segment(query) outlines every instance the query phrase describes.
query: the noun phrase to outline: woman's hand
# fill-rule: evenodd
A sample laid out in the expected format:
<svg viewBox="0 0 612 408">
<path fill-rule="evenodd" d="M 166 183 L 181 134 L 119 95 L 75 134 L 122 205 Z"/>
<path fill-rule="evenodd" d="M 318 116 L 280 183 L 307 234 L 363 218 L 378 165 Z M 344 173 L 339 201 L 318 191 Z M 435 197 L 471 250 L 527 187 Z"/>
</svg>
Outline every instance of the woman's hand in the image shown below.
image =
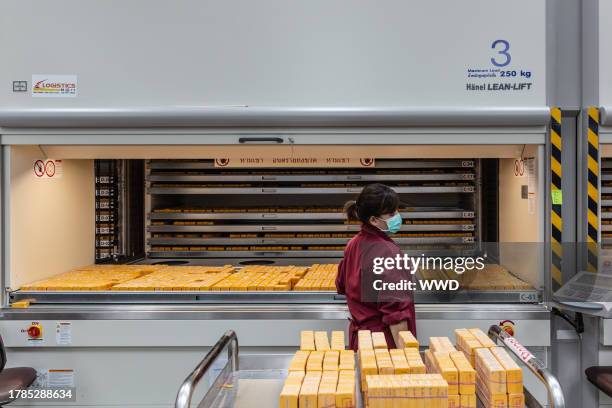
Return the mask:
<svg viewBox="0 0 612 408">
<path fill-rule="evenodd" d="M 402 331 L 406 331 L 408 330 L 408 326 L 407 321 L 402 321 L 396 324 L 388 326 L 390 330 L 395 343 L 396 348 L 404 348 L 403 345 L 399 336 L 399 332 Z"/>
</svg>

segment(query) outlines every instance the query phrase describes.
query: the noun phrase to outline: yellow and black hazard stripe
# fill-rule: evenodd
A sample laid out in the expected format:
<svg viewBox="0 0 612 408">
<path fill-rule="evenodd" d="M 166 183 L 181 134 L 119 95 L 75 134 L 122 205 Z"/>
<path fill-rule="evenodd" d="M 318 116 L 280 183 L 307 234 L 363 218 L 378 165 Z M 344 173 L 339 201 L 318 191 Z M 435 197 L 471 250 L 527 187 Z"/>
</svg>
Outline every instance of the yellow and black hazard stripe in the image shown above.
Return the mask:
<svg viewBox="0 0 612 408">
<path fill-rule="evenodd" d="M 562 261 L 563 257 L 562 238 L 563 225 L 562 212 L 562 143 L 561 120 L 561 109 L 557 108 L 551 108 L 550 134 L 551 156 L 550 162 L 551 168 L 551 190 L 552 194 L 551 217 L 551 240 L 552 258 L 551 267 L 553 283 L 553 290 L 557 290 L 563 283 L 562 274 Z"/>
<path fill-rule="evenodd" d="M 599 126 L 600 116 L 599 109 L 591 106 L 588 111 L 587 142 L 587 175 L 588 173 L 587 185 L 587 270 L 594 272 L 598 270 L 598 250 L 597 248 L 599 225 Z"/>
</svg>

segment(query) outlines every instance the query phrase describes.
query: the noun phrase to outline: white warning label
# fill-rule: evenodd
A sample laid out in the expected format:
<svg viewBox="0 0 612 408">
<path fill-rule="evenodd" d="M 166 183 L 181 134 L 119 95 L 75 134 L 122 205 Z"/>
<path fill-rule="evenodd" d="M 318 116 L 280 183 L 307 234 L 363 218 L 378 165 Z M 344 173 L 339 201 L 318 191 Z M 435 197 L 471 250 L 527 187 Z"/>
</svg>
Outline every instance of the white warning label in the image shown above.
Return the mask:
<svg viewBox="0 0 612 408">
<path fill-rule="evenodd" d="M 56 345 L 72 345 L 72 327 L 71 322 L 57 322 L 56 327 Z"/>
</svg>

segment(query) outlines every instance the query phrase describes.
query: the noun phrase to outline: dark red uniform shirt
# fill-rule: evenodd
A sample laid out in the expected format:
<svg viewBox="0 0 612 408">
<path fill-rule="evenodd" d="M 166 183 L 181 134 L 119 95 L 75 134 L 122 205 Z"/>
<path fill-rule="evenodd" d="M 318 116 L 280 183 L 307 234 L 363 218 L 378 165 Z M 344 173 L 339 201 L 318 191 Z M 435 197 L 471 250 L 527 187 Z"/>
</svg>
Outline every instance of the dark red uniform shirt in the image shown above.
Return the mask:
<svg viewBox="0 0 612 408">
<path fill-rule="evenodd" d="M 373 273 L 373 258 L 378 257 L 390 257 L 395 258 L 397 254 L 401 254 L 401 250 L 398 245 L 381 230 L 369 224 L 364 224 L 358 234 L 350 240 L 345 249 L 343 259 L 340 263 L 336 283 L 338 293 L 346 296 L 348 306 L 351 316 L 351 321 L 349 332 L 350 346 L 353 350 L 357 350 L 357 331 L 365 329 L 385 332 L 387 343 L 391 349 L 395 344 L 389 326 L 407 320 L 408 328 L 416 337 L 415 314 L 413 298 L 409 293 L 404 292 L 398 300 L 375 299 L 369 294 L 365 295 L 369 299 L 363 299 L 365 293 L 376 293 L 372 291 L 364 293 L 364 284 L 366 291 L 370 288 L 373 281 L 379 277 Z M 385 271 L 384 274 L 393 274 L 393 271 Z M 404 276 L 409 275 L 404 271 Z"/>
</svg>

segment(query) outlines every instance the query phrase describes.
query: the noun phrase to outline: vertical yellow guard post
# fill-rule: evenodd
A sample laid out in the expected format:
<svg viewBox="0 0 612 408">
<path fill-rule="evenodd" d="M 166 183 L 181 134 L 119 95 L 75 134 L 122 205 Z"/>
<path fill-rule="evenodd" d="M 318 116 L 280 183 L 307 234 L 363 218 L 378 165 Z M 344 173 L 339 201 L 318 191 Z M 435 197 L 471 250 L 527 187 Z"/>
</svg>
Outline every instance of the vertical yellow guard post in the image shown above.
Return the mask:
<svg viewBox="0 0 612 408">
<path fill-rule="evenodd" d="M 589 107 L 588 112 L 588 126 L 587 131 L 588 153 L 587 169 L 588 167 L 587 196 L 587 219 L 588 223 L 587 228 L 587 270 L 593 272 L 598 271 L 598 247 L 599 215 L 599 133 L 600 112 L 598 108 L 594 107 Z"/>
<path fill-rule="evenodd" d="M 552 258 L 551 267 L 553 283 L 553 290 L 557 290 L 562 284 L 562 260 L 563 256 L 562 237 L 563 224 L 562 215 L 562 144 L 561 121 L 561 108 L 551 108 L 550 134 L 551 142 L 551 195 L 552 199 L 551 212 L 551 240 Z"/>
</svg>

